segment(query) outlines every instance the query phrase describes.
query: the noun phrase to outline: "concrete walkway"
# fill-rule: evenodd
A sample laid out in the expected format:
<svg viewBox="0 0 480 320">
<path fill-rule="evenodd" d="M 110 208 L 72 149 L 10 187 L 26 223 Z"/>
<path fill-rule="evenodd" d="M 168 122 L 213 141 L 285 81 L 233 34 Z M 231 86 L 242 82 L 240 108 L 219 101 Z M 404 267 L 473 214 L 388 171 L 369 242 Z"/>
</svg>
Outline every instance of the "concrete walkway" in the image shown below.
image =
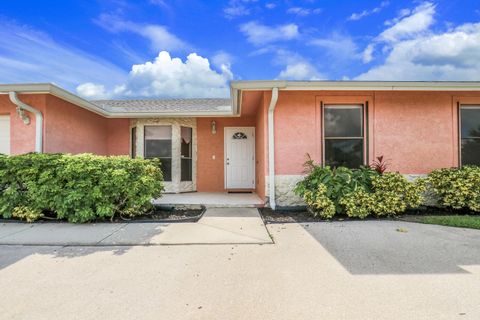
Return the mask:
<svg viewBox="0 0 480 320">
<path fill-rule="evenodd" d="M 0 245 L 47 245 L 98 246 L 108 246 L 123 245 L 127 246 L 144 245 L 193 244 L 269 244 L 273 243 L 256 208 L 209 208 L 197 223 L 102 223 L 94 224 L 38 223 L 31 224 L 23 223 L 6 223 L 0 224 Z"/>
<path fill-rule="evenodd" d="M 187 320 L 196 319 L 246 320 L 259 319 L 289 320 L 294 319 L 349 320 L 452 320 L 480 320 L 480 231 L 392 221 L 335 222 L 272 224 L 266 225 L 275 240 L 275 245 L 211 245 L 67 247 L 41 246 L 0 246 L 0 318 L 47 320 L 80 319 L 84 320 L 163 319 Z"/>
<path fill-rule="evenodd" d="M 167 206 L 181 206 L 192 207 L 202 205 L 208 208 L 225 208 L 230 207 L 244 208 L 249 207 L 251 208 L 264 206 L 264 202 L 254 193 L 237 193 L 215 192 L 193 192 L 191 193 L 169 194 L 163 194 L 161 198 L 154 200 L 154 203 Z"/>
</svg>

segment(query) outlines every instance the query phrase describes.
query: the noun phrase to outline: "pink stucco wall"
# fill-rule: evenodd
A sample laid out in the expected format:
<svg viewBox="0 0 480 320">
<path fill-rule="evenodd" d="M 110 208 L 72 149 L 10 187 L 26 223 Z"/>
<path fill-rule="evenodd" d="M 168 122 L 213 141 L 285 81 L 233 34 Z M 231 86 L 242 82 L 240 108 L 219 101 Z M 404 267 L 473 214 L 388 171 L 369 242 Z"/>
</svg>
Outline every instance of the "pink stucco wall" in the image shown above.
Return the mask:
<svg viewBox="0 0 480 320">
<path fill-rule="evenodd" d="M 30 117 L 31 123 L 26 126 L 16 112 L 16 106 L 9 100 L 8 95 L 0 95 L 0 115 L 10 115 L 11 154 L 21 154 L 34 151 L 35 147 L 35 116 L 27 111 L 26 114 Z M 43 94 L 29 95 L 18 95 L 19 98 L 26 103 L 33 105 L 43 113 L 45 113 L 46 99 L 47 95 Z"/>
<path fill-rule="evenodd" d="M 108 119 L 49 94 L 23 94 L 18 97 L 26 103 L 40 110 L 44 118 L 43 136 L 44 152 L 51 153 L 61 152 L 66 153 L 92 153 L 102 155 L 129 155 L 129 119 Z M 11 154 L 20 154 L 34 151 L 35 143 L 35 118 L 33 114 L 27 113 L 30 117 L 31 124 L 25 125 L 15 111 L 15 105 L 10 102 L 7 95 L 0 95 L 0 115 L 10 115 L 11 127 Z"/>
<path fill-rule="evenodd" d="M 224 174 L 224 127 L 246 126 L 255 127 L 255 117 L 233 117 L 231 118 L 197 118 L 197 191 L 206 192 L 221 192 L 225 191 Z M 213 119 L 216 123 L 217 134 L 212 134 L 211 129 L 211 123 Z"/>
<path fill-rule="evenodd" d="M 130 134 L 130 119 L 107 119 L 107 126 L 108 129 L 107 134 L 107 151 L 108 155 L 130 155 L 130 143 L 131 139 Z"/>
<path fill-rule="evenodd" d="M 102 155 L 107 155 L 107 119 L 101 116 L 56 97 L 49 95 L 47 98 L 47 106 L 45 116 L 45 142 L 44 151 L 50 153 L 60 152 L 77 154 L 78 153 L 92 153 Z"/>
<path fill-rule="evenodd" d="M 256 177 L 256 187 L 255 191 L 260 198 L 263 199 L 265 198 L 265 193 L 266 179 L 268 164 L 267 154 L 268 152 L 268 132 L 267 119 L 268 103 L 270 100 L 270 96 L 267 97 L 265 94 L 262 94 L 262 98 L 258 107 L 256 117 L 256 130 L 255 151 L 256 165 L 255 169 Z M 269 101 L 266 104 L 265 101 Z"/>
<path fill-rule="evenodd" d="M 322 157 L 321 103 L 368 103 L 368 124 L 369 128 L 368 155 L 371 163 L 375 156 L 384 155 L 389 161 L 391 171 L 398 171 L 402 173 L 417 174 L 427 173 L 437 168 L 458 166 L 458 132 L 457 103 L 480 103 L 480 94 L 472 92 L 390 92 L 380 91 L 372 92 L 296 91 L 281 91 L 275 113 L 276 175 L 294 175 L 301 174 L 306 152 L 319 163 Z"/>
</svg>

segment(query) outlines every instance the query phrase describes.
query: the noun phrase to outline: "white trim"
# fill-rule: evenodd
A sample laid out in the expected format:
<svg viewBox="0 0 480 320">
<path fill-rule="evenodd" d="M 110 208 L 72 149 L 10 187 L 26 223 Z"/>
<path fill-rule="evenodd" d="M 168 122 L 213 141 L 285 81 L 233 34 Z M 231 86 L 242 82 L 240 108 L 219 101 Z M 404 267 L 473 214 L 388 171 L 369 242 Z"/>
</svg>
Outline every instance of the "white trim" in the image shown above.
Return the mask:
<svg viewBox="0 0 480 320">
<path fill-rule="evenodd" d="M 276 206 L 275 197 L 275 148 L 274 125 L 274 113 L 278 99 L 278 88 L 272 88 L 272 95 L 268 111 L 268 152 L 269 174 L 269 204 L 272 210 L 275 210 Z"/>
<path fill-rule="evenodd" d="M 228 190 L 233 188 L 228 188 L 227 173 L 227 137 L 226 133 L 228 129 L 236 129 L 240 130 L 245 129 L 252 129 L 253 131 L 253 154 L 252 158 L 253 164 L 253 186 L 252 190 L 256 188 L 256 146 L 255 141 L 256 127 L 248 126 L 243 126 L 239 127 L 235 126 L 231 126 L 227 127 L 224 127 L 224 190 Z"/>
<path fill-rule="evenodd" d="M 394 91 L 480 91 L 480 82 L 476 81 L 425 81 L 295 81 L 274 80 L 270 81 L 231 81 L 231 88 L 239 90 L 270 90 L 275 87 L 281 90 L 357 90 Z"/>
<path fill-rule="evenodd" d="M 0 136 L 0 154 L 4 151 L 3 154 L 8 155 L 12 154 L 11 153 L 11 118 L 10 114 L 0 114 L 0 122 L 4 122 L 5 124 L 5 128 L 4 126 L 5 132 L 5 136 Z M 2 139 L 5 143 L 5 145 L 2 145 Z M 2 150 L 4 146 L 6 150 Z"/>
</svg>

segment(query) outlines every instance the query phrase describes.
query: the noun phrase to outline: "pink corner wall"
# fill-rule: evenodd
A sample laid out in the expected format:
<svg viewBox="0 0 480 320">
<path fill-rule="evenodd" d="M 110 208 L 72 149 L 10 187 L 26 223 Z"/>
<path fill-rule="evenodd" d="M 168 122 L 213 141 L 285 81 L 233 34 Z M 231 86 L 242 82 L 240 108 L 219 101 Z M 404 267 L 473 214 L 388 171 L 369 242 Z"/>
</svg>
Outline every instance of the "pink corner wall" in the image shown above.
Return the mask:
<svg viewBox="0 0 480 320">
<path fill-rule="evenodd" d="M 202 192 L 221 192 L 225 191 L 224 184 L 224 127 L 244 126 L 255 127 L 256 121 L 255 117 L 234 117 L 230 118 L 197 118 L 197 191 Z M 212 134 L 211 129 L 211 123 L 214 119 L 216 123 L 217 134 Z"/>
<path fill-rule="evenodd" d="M 256 187 L 255 191 L 261 199 L 265 199 L 265 194 L 266 180 L 268 161 L 267 157 L 268 149 L 268 131 L 267 120 L 268 104 L 270 100 L 270 95 L 267 103 L 264 102 L 268 99 L 264 93 L 257 110 L 256 119 L 256 145 L 255 143 L 256 151 L 255 149 L 256 157 L 256 165 L 255 169 L 256 177 Z"/>
<path fill-rule="evenodd" d="M 108 155 L 130 155 L 130 144 L 131 140 L 130 133 L 130 119 L 107 119 L 107 151 Z"/>
<path fill-rule="evenodd" d="M 35 116 L 27 111 L 26 114 L 30 117 L 31 123 L 26 126 L 16 112 L 16 106 L 10 102 L 8 95 L 0 95 L 0 115 L 10 115 L 11 154 L 21 154 L 35 151 Z M 45 113 L 46 99 L 47 95 L 43 94 L 29 95 L 23 95 L 19 94 L 18 97 L 27 104 L 33 105 L 43 113 Z"/>
<path fill-rule="evenodd" d="M 48 153 L 54 153 L 58 152 L 75 154 L 82 153 L 92 153 L 100 155 L 107 155 L 107 119 L 101 116 L 56 97 L 49 94 L 47 97 L 47 107 L 45 115 L 45 142 L 44 151 Z"/>
<path fill-rule="evenodd" d="M 321 103 L 368 103 L 368 125 L 369 129 L 368 154 L 370 163 L 375 156 L 384 155 L 390 162 L 389 170 L 409 174 L 423 174 L 438 168 L 458 166 L 458 131 L 457 102 L 463 103 L 480 104 L 480 94 L 473 92 L 395 92 L 375 91 L 365 92 L 305 91 L 301 92 L 281 91 L 275 113 L 275 141 L 276 175 L 297 175 L 302 173 L 302 165 L 305 159 L 305 154 L 309 153 L 319 163 L 322 159 Z"/>
<path fill-rule="evenodd" d="M 43 136 L 44 152 L 49 153 L 92 153 L 102 155 L 129 155 L 129 119 L 108 119 L 49 94 L 22 94 L 18 97 L 26 103 L 40 110 L 44 118 Z M 11 154 L 20 154 L 35 151 L 35 115 L 28 113 L 32 122 L 28 125 L 25 125 L 15 111 L 15 105 L 11 103 L 7 95 L 0 95 L 0 115 L 10 115 L 11 127 Z"/>
</svg>

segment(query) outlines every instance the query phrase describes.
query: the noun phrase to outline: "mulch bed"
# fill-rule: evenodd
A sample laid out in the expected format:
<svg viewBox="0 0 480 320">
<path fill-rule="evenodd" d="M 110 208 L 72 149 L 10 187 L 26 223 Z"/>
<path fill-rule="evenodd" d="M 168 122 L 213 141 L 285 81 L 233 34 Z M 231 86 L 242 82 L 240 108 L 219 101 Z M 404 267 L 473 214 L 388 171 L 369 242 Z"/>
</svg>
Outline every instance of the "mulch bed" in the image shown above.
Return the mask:
<svg viewBox="0 0 480 320">
<path fill-rule="evenodd" d="M 109 222 L 118 223 L 168 223 L 191 222 L 197 222 L 203 215 L 206 209 L 174 209 L 156 208 L 155 210 L 149 213 L 131 218 L 123 218 L 117 217 L 112 221 L 109 219 L 99 219 L 87 223 L 111 223 Z M 58 220 L 47 215 L 47 216 L 34 222 L 35 223 L 69 223 L 65 220 Z M 0 217 L 0 223 L 10 222 L 19 223 L 26 222 L 18 219 L 4 219 Z"/>
<path fill-rule="evenodd" d="M 158 209 L 154 211 L 154 212 L 139 216 L 133 218 L 128 220 L 126 219 L 120 219 L 114 221 L 116 222 L 170 222 L 197 222 L 202 216 L 205 210 L 206 209 L 200 209 L 170 210 L 166 210 Z"/>
<path fill-rule="evenodd" d="M 354 218 L 350 218 L 347 216 L 337 216 L 332 219 L 328 220 L 317 217 L 313 217 L 306 209 L 292 210 L 273 210 L 269 208 L 261 208 L 259 211 L 265 223 L 299 223 L 310 222 L 333 221 L 346 221 L 375 220 L 385 219 L 388 220 L 396 219 L 401 220 L 406 220 L 410 217 L 429 215 L 479 215 L 468 210 L 454 210 L 445 208 L 429 207 L 423 207 L 415 210 L 407 210 L 404 214 L 394 218 L 388 217 L 377 218 L 373 216 L 364 219 Z"/>
</svg>

